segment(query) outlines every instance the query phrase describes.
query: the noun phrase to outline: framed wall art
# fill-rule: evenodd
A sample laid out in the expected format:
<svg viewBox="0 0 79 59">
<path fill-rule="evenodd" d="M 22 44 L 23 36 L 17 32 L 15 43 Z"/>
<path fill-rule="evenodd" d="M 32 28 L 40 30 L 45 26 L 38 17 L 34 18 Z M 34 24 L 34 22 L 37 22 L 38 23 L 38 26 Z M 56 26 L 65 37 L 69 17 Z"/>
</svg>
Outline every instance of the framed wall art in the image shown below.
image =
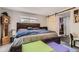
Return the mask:
<svg viewBox="0 0 79 59">
<path fill-rule="evenodd" d="M 79 23 L 79 10 L 74 10 L 74 21 L 75 23 Z"/>
</svg>

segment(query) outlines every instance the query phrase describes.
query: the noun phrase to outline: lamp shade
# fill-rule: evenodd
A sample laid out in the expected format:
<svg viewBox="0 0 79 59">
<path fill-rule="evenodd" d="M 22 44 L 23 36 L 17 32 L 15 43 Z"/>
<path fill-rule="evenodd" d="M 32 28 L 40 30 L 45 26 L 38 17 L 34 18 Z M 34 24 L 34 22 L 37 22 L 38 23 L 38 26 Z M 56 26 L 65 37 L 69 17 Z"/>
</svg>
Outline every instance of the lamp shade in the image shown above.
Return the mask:
<svg viewBox="0 0 79 59">
<path fill-rule="evenodd" d="M 15 36 L 16 35 L 16 31 L 17 30 L 13 29 L 11 31 L 11 36 Z"/>
</svg>

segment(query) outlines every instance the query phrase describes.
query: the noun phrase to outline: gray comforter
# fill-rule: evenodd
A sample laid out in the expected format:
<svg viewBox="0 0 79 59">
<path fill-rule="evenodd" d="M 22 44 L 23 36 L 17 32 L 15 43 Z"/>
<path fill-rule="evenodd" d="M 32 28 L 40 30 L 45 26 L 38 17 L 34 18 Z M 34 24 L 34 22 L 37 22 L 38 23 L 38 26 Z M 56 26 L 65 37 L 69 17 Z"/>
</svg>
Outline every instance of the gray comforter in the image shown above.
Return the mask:
<svg viewBox="0 0 79 59">
<path fill-rule="evenodd" d="M 33 41 L 42 40 L 48 39 L 53 37 L 57 37 L 57 33 L 55 32 L 48 32 L 50 33 L 46 33 L 34 35 L 23 36 L 18 38 L 15 38 L 12 44 L 12 46 L 18 46 L 24 43 L 28 43 Z"/>
</svg>

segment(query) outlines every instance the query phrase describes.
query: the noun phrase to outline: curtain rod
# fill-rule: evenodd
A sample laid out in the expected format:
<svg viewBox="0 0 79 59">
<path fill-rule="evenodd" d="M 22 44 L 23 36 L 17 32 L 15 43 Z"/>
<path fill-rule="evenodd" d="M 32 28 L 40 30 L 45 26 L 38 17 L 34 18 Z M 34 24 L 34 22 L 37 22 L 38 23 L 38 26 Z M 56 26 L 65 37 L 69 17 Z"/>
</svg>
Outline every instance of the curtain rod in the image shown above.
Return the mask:
<svg viewBox="0 0 79 59">
<path fill-rule="evenodd" d="M 56 13 L 48 16 L 46 17 L 52 16 L 57 14 L 62 13 L 66 11 L 72 10 L 73 9 L 77 7 L 73 7 L 68 9 L 67 9 Z"/>
</svg>

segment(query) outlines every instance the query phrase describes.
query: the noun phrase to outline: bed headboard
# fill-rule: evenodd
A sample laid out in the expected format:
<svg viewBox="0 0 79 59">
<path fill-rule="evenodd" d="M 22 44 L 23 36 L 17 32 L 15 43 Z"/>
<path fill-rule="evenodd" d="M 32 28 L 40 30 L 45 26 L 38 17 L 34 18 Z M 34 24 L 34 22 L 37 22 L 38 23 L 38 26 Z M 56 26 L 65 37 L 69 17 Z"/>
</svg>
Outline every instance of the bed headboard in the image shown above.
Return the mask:
<svg viewBox="0 0 79 59">
<path fill-rule="evenodd" d="M 17 23 L 17 30 L 20 29 L 25 29 L 29 27 L 36 28 L 40 28 L 40 24 L 38 23 Z"/>
</svg>

